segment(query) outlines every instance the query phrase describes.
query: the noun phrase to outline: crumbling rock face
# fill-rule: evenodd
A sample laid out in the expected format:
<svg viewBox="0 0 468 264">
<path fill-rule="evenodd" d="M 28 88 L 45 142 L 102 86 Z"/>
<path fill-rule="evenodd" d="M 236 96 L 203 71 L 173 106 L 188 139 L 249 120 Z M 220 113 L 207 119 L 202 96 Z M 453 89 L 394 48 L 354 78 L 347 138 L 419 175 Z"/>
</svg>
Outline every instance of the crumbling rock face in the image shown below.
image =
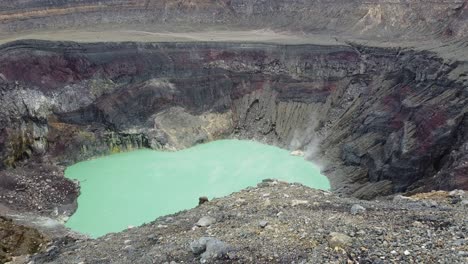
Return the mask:
<svg viewBox="0 0 468 264">
<path fill-rule="evenodd" d="M 329 176 L 334 190 L 364 198 L 396 192 L 436 189 L 468 188 L 468 167 L 467 130 L 468 93 L 466 77 L 466 61 L 445 61 L 434 53 L 392 48 L 373 48 L 357 45 L 298 45 L 219 43 L 109 43 L 81 44 L 69 42 L 19 41 L 0 46 L 1 127 L 0 154 L 4 167 L 10 167 L 32 157 L 44 157 L 49 161 L 67 164 L 97 155 L 144 147 L 170 150 L 187 147 L 201 142 L 229 136 L 254 139 L 293 150 L 300 149 L 324 167 L 324 173 Z"/>
</svg>

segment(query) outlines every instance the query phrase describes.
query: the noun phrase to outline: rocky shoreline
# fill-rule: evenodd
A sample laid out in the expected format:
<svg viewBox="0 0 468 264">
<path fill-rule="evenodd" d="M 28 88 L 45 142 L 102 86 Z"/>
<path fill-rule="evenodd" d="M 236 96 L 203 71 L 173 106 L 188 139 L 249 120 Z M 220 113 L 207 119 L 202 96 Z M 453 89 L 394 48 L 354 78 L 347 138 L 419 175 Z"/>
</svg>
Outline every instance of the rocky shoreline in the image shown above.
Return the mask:
<svg viewBox="0 0 468 264">
<path fill-rule="evenodd" d="M 312 189 L 299 184 L 292 184 L 270 180 L 265 180 L 256 187 L 252 187 L 230 195 L 207 202 L 195 208 L 160 218 L 151 223 L 118 233 L 109 234 L 97 239 L 79 239 L 66 236 L 52 240 L 45 251 L 20 259 L 29 263 L 215 263 L 466 263 L 468 259 L 468 217 L 466 213 L 468 206 L 467 194 L 462 191 L 424 193 L 409 197 L 401 196 L 385 197 L 371 201 L 343 198 L 329 192 Z"/>
</svg>

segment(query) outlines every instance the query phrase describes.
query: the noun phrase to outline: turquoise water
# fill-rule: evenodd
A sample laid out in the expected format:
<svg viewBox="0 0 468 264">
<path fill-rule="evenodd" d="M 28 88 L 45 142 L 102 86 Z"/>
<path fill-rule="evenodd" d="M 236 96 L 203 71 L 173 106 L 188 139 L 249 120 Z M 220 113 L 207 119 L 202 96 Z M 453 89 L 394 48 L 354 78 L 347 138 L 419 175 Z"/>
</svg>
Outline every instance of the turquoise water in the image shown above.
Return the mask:
<svg viewBox="0 0 468 264">
<path fill-rule="evenodd" d="M 142 150 L 112 155 L 78 163 L 67 168 L 65 172 L 66 177 L 79 180 L 81 187 L 81 194 L 78 199 L 78 209 L 66 224 L 71 229 L 97 237 L 107 233 L 121 231 L 130 226 L 136 226 L 152 221 L 158 217 L 197 206 L 199 196 L 206 196 L 210 199 L 227 195 L 250 186 L 254 186 L 263 179 L 272 178 L 301 183 L 308 186 L 321 189 L 329 189 L 330 185 L 327 178 L 321 175 L 316 166 L 300 157 L 291 156 L 288 151 L 279 148 L 250 141 L 230 140 L 221 140 L 174 152 L 165 152 L 149 150 Z"/>
</svg>

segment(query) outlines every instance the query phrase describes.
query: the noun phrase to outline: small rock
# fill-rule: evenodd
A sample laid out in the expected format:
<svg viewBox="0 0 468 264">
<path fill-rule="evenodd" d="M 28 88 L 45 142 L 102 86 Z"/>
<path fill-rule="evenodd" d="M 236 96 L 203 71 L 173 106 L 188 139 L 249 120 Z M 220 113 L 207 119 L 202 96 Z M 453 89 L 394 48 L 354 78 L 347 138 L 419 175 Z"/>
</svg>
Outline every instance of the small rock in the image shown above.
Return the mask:
<svg viewBox="0 0 468 264">
<path fill-rule="evenodd" d="M 47 254 L 48 253 L 55 251 L 58 251 L 58 247 L 56 246 L 52 246 L 46 249 Z"/>
<path fill-rule="evenodd" d="M 468 199 L 463 199 L 460 204 L 464 206 L 468 206 Z"/>
<path fill-rule="evenodd" d="M 275 179 L 263 179 L 262 182 L 258 183 L 257 186 L 257 187 L 261 188 L 263 187 L 267 187 L 273 185 L 277 185 L 278 183 L 279 182 Z"/>
<path fill-rule="evenodd" d="M 200 197 L 199 198 L 199 205 L 203 204 L 209 201 L 208 197 L 204 196 Z"/>
<path fill-rule="evenodd" d="M 404 251 L 404 255 L 408 256 L 409 255 L 411 254 L 410 251 L 406 250 Z"/>
<path fill-rule="evenodd" d="M 423 205 L 427 207 L 431 207 L 434 208 L 438 206 L 438 203 L 436 201 L 430 200 L 425 200 L 427 201 L 423 201 Z"/>
<path fill-rule="evenodd" d="M 157 240 L 157 239 L 156 235 L 152 234 L 150 235 L 148 235 L 147 238 L 149 241 L 153 241 Z"/>
<path fill-rule="evenodd" d="M 458 255 L 464 257 L 468 257 L 468 251 L 458 251 Z"/>
<path fill-rule="evenodd" d="M 380 227 L 374 227 L 375 233 L 378 235 L 383 235 L 385 231 L 385 229 Z"/>
<path fill-rule="evenodd" d="M 397 254 L 397 251 L 393 250 L 389 253 L 396 255 L 394 254 Z"/>
<path fill-rule="evenodd" d="M 366 232 L 363 230 L 359 230 L 357 233 L 357 234 L 363 236 L 361 235 L 366 235 Z"/>
<path fill-rule="evenodd" d="M 408 197 L 401 195 L 396 195 L 393 200 L 394 201 L 401 201 L 412 202 L 416 201 L 416 200 L 410 197 Z"/>
<path fill-rule="evenodd" d="M 200 218 L 198 222 L 196 224 L 197 226 L 202 227 L 206 227 L 211 225 L 215 223 L 216 221 L 216 219 L 210 216 L 205 216 L 201 218 Z"/>
<path fill-rule="evenodd" d="M 219 259 L 224 257 L 228 255 L 230 248 L 227 244 L 215 238 L 209 237 L 203 237 L 198 240 L 191 243 L 190 248 L 193 253 L 197 255 L 201 255 L 201 262 L 204 263 L 211 259 Z"/>
<path fill-rule="evenodd" d="M 310 203 L 306 200 L 292 200 L 291 204 L 292 204 L 293 207 L 299 205 L 307 204 Z"/>
<path fill-rule="evenodd" d="M 451 191 L 447 194 L 451 197 L 459 197 L 463 196 L 465 192 L 462 190 L 455 190 Z"/>
<path fill-rule="evenodd" d="M 457 204 L 461 202 L 462 202 L 462 201 L 461 197 L 453 197 L 451 200 L 451 204 Z"/>
<path fill-rule="evenodd" d="M 135 253 L 136 253 L 135 247 L 134 247 L 131 245 L 127 245 L 123 248 L 126 252 L 126 254 L 133 255 Z"/>
<path fill-rule="evenodd" d="M 342 233 L 333 232 L 329 234 L 328 240 L 329 246 L 332 248 L 337 248 L 335 247 L 341 248 L 345 248 L 351 246 L 353 239 L 350 237 Z"/>
<path fill-rule="evenodd" d="M 126 240 L 125 239 L 124 244 L 128 244 L 132 241 L 130 240 Z"/>
<path fill-rule="evenodd" d="M 206 244 L 209 239 L 213 239 L 209 237 L 203 237 L 198 240 L 191 243 L 190 244 L 190 248 L 193 253 L 197 255 L 198 255 L 202 253 L 206 250 Z"/>
<path fill-rule="evenodd" d="M 215 239 L 212 239 L 207 242 L 206 247 L 206 251 L 202 254 L 201 255 L 201 260 L 220 259 L 221 259 L 225 258 L 228 254 L 230 250 L 230 247 L 225 243 L 219 240 Z"/>
<path fill-rule="evenodd" d="M 298 156 L 302 157 L 304 156 L 304 152 L 300 150 L 296 150 L 294 151 L 293 151 L 289 154 L 293 156 Z"/>
<path fill-rule="evenodd" d="M 277 180 L 269 178 L 268 178 L 264 179 L 263 178 L 262 182 L 267 183 L 273 182 Z"/>
<path fill-rule="evenodd" d="M 260 220 L 259 225 L 261 228 L 265 228 L 268 224 L 268 221 L 261 221 Z"/>
<path fill-rule="evenodd" d="M 367 209 L 362 206 L 358 204 L 354 204 L 351 208 L 351 214 L 354 215 L 364 213 L 366 210 Z"/>
</svg>

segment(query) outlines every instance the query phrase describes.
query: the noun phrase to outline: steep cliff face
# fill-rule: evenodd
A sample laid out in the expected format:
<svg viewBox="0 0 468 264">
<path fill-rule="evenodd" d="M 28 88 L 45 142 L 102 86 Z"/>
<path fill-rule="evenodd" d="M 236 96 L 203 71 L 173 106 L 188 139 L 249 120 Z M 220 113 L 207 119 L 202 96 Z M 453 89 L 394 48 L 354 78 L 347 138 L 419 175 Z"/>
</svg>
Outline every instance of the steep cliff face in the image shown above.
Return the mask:
<svg viewBox="0 0 468 264">
<path fill-rule="evenodd" d="M 395 192 L 437 189 L 468 188 L 468 94 L 466 77 L 466 63 L 462 61 L 445 61 L 433 53 L 389 48 L 372 48 L 354 45 L 298 45 L 219 43 L 112 43 L 80 44 L 69 42 L 21 41 L 4 45 L 0 47 L 1 124 L 0 155 L 6 168 L 26 159 L 42 157 L 52 161 L 69 163 L 101 154 L 136 148 L 178 149 L 209 140 L 230 136 L 255 139 L 293 150 L 300 149 L 323 165 L 324 173 L 330 177 L 335 190 L 363 198 Z"/>
</svg>

